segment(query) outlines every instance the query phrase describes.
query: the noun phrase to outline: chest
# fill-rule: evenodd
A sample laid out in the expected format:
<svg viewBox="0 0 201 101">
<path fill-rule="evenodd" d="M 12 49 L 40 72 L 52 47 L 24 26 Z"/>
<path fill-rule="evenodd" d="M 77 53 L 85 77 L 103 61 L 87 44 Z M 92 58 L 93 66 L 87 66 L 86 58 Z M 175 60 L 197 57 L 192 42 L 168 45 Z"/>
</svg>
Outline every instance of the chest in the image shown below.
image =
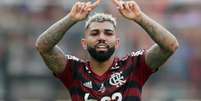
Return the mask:
<svg viewBox="0 0 201 101">
<path fill-rule="evenodd" d="M 120 65 L 112 67 L 111 66 L 111 70 L 101 76 L 98 76 L 93 73 L 88 67 L 83 67 L 81 71 L 80 75 L 78 75 L 79 82 L 76 82 L 80 85 L 78 90 L 76 91 L 79 91 L 82 97 L 85 101 L 87 101 L 90 99 L 94 100 L 95 99 L 98 101 L 113 101 L 111 100 L 118 101 L 130 101 L 128 100 L 122 100 L 125 99 L 128 97 L 135 96 L 139 97 L 141 94 L 141 88 L 138 84 L 133 78 L 134 75 L 131 68 L 125 68 L 124 66 Z"/>
</svg>

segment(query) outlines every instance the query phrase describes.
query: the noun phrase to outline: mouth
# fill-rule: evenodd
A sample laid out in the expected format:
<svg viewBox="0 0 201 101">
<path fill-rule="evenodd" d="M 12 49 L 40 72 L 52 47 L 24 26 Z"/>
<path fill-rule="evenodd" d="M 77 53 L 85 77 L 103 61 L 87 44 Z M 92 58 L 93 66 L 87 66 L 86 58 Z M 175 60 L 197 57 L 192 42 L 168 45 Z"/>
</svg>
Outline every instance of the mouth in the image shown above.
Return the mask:
<svg viewBox="0 0 201 101">
<path fill-rule="evenodd" d="M 95 46 L 95 47 L 97 51 L 107 51 L 109 49 L 109 45 L 101 43 L 100 43 Z"/>
</svg>

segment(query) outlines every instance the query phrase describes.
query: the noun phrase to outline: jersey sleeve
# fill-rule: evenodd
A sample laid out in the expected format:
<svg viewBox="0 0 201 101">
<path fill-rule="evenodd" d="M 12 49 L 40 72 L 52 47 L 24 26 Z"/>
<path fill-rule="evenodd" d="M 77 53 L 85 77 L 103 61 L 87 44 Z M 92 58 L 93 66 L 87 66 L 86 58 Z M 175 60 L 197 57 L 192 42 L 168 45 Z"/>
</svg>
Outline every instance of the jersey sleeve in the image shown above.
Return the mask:
<svg viewBox="0 0 201 101">
<path fill-rule="evenodd" d="M 145 58 L 146 50 L 144 49 L 134 52 L 132 52 L 130 56 L 131 56 L 133 60 L 132 60 L 134 64 L 134 68 L 133 75 L 135 77 L 133 77 L 142 87 L 148 79 L 155 71 L 148 66 L 145 61 Z"/>
<path fill-rule="evenodd" d="M 64 56 L 66 57 L 66 63 L 64 71 L 58 74 L 53 73 L 55 77 L 56 77 L 63 83 L 65 87 L 69 89 L 70 88 L 73 86 L 76 75 L 76 70 L 78 69 L 78 65 L 81 63 L 80 59 L 77 58 L 77 57 L 69 55 Z"/>
</svg>

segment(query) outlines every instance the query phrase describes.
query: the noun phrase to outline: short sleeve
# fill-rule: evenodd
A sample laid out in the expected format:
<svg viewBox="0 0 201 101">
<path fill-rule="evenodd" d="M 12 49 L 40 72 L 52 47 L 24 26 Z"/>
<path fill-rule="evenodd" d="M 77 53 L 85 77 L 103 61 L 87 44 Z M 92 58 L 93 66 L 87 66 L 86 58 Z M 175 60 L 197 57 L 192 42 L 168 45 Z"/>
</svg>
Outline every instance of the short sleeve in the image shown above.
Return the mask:
<svg viewBox="0 0 201 101">
<path fill-rule="evenodd" d="M 80 64 L 80 59 L 77 58 L 77 57 L 69 55 L 66 55 L 66 63 L 64 71 L 58 74 L 53 73 L 56 78 L 57 78 L 63 83 L 65 87 L 69 89 L 70 88 L 71 88 L 74 82 L 76 73 L 76 68 L 78 68 L 78 66 L 76 65 Z"/>
<path fill-rule="evenodd" d="M 135 80 L 137 80 L 138 84 L 139 83 L 142 87 L 151 75 L 152 74 L 154 73 L 154 70 L 153 70 L 146 64 L 145 59 L 146 50 L 144 49 L 134 52 L 131 53 L 131 57 L 132 57 L 135 64 L 134 68 L 135 67 L 133 74 L 134 73 L 133 75 Z"/>
</svg>

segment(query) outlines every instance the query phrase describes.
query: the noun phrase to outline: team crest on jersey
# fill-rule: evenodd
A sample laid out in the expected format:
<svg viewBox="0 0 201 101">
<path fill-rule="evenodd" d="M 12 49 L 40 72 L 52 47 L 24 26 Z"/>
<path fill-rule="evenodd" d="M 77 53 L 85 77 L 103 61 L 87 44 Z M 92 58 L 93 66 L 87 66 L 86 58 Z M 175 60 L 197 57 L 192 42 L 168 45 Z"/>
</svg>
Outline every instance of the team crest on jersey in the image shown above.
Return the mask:
<svg viewBox="0 0 201 101">
<path fill-rule="evenodd" d="M 119 87 L 125 83 L 126 83 L 126 79 L 125 81 L 123 74 L 122 76 L 122 70 L 121 72 L 117 72 L 112 74 L 109 80 L 110 85 L 112 85 L 118 87 Z"/>
</svg>

